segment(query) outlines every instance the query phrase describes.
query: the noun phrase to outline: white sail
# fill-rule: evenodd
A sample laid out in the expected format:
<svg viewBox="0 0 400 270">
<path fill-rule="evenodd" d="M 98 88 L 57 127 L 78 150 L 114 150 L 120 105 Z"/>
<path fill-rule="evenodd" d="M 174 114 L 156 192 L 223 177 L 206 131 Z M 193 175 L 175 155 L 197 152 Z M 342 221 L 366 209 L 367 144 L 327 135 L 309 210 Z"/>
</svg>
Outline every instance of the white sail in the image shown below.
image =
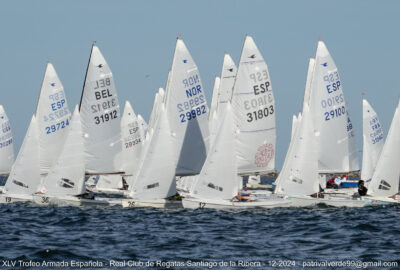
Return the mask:
<svg viewBox="0 0 400 270">
<path fill-rule="evenodd" d="M 393 119 L 385 142 L 378 161 L 370 183 L 368 187 L 368 194 L 371 195 L 380 197 L 381 196 L 391 196 L 396 194 L 399 192 L 400 162 L 400 99 L 395 111 Z"/>
<path fill-rule="evenodd" d="M 140 133 L 141 137 L 144 138 L 146 133 L 148 129 L 148 125 L 144 119 L 139 113 L 137 116 L 137 117 Z"/>
<path fill-rule="evenodd" d="M 301 114 L 299 114 L 299 118 L 295 115 L 292 116 L 292 124 L 291 135 L 291 139 L 293 139 L 296 129 L 298 123 L 301 117 Z"/>
<path fill-rule="evenodd" d="M 122 176 L 120 175 L 100 175 L 98 181 L 96 185 L 96 187 L 98 190 L 105 189 L 121 189 L 123 186 Z"/>
<path fill-rule="evenodd" d="M 52 64 L 48 62 L 42 84 L 36 111 L 36 119 L 38 123 L 40 146 L 40 166 L 42 174 L 46 174 L 52 166 L 59 155 L 64 143 L 70 122 L 70 116 L 71 116 L 63 86 Z"/>
<path fill-rule="evenodd" d="M 202 169 L 191 190 L 192 196 L 199 198 L 217 199 L 230 200 L 237 194 L 239 181 L 233 181 L 238 178 L 237 171 L 235 153 L 235 145 L 236 145 L 233 114 L 232 107 L 228 102 L 225 115 L 221 123 L 219 131 L 212 146 Z"/>
<path fill-rule="evenodd" d="M 153 106 L 150 117 L 148 126 L 149 124 L 150 128 L 152 128 L 154 127 L 155 121 L 157 118 L 159 108 L 161 103 L 163 103 L 165 92 L 163 88 L 159 88 L 158 92 L 156 93 L 154 101 Z"/>
<path fill-rule="evenodd" d="M 10 122 L 2 105 L 0 105 L 0 124 L 1 128 L 0 133 L 0 174 L 9 174 L 14 161 L 14 143 L 11 128 Z"/>
<path fill-rule="evenodd" d="M 143 137 L 144 132 L 140 130 L 139 124 L 137 118 L 133 109 L 129 101 L 126 101 L 124 111 L 121 120 L 122 149 L 122 155 L 123 169 L 125 173 L 129 175 L 133 175 L 137 167 L 140 160 L 140 155 L 142 147 Z"/>
<path fill-rule="evenodd" d="M 80 112 L 84 136 L 85 149 L 86 171 L 89 173 L 97 173 L 97 174 L 118 172 L 122 172 L 121 159 L 116 157 L 121 151 L 120 111 L 119 103 L 112 73 L 108 65 L 98 47 L 93 45 L 86 76 L 80 107 Z"/>
<path fill-rule="evenodd" d="M 362 165 L 361 178 L 367 181 L 371 180 L 373 173 L 377 163 L 384 144 L 384 137 L 383 130 L 380 123 L 379 119 L 376 113 L 366 99 L 363 99 L 363 156 Z"/>
<path fill-rule="evenodd" d="M 213 115 L 209 117 L 214 120 L 210 126 L 210 146 L 214 140 L 219 129 L 220 122 L 224 117 L 225 112 L 227 104 L 227 102 L 230 102 L 232 98 L 232 93 L 237 71 L 236 66 L 229 54 L 225 54 L 222 68 L 221 75 L 220 83 L 218 87 L 218 91 L 216 109 L 213 113 L 211 109 L 210 111 Z"/>
<path fill-rule="evenodd" d="M 293 138 L 286 156 L 283 168 L 278 177 L 277 181 L 276 193 L 291 195 L 310 195 L 319 191 L 317 152 L 313 131 L 313 120 L 307 103 L 303 109 L 303 115 L 299 119 Z"/>
<path fill-rule="evenodd" d="M 315 60 L 314 58 L 310 58 L 308 67 L 306 83 L 305 87 L 305 91 L 303 99 L 303 109 L 306 105 L 310 106 L 310 99 L 312 86 L 312 82 L 315 65 Z"/>
<path fill-rule="evenodd" d="M 201 81 L 198 69 L 183 41 L 178 39 L 176 45 L 175 52 L 168 84 L 166 91 L 166 109 L 172 133 L 175 134 L 175 144 L 174 151 L 179 153 L 176 172 L 177 175 L 190 175 L 199 173 L 207 155 L 209 131 L 208 120 L 208 109 L 206 97 Z"/>
<path fill-rule="evenodd" d="M 142 161 L 132 183 L 130 197 L 137 199 L 160 199 L 169 197 L 176 194 L 175 175 L 176 156 L 175 146 L 172 142 L 170 129 L 164 105 L 161 102 L 158 117 L 155 124 L 154 132 L 150 131 L 152 134 L 149 136 L 150 140 L 145 142 Z"/>
<path fill-rule="evenodd" d="M 324 173 L 345 172 L 355 171 L 359 170 L 359 166 L 358 155 L 353 126 L 351 122 L 344 96 L 342 89 L 342 85 L 337 68 L 324 43 L 319 40 L 315 61 L 315 67 L 312 82 L 310 102 L 311 110 L 314 117 L 314 126 L 316 130 L 316 138 L 318 143 L 319 155 L 319 171 Z"/>
<path fill-rule="evenodd" d="M 240 132 L 238 136 L 237 158 L 238 172 L 242 174 L 262 173 L 274 171 L 275 167 L 275 150 L 276 140 L 275 117 L 275 105 L 270 78 L 267 65 L 252 38 L 248 35 L 245 40 L 239 65 L 236 79 L 233 91 L 232 104 L 235 115 L 235 122 Z"/>
<path fill-rule="evenodd" d="M 85 176 L 85 170 L 84 147 L 82 129 L 78 107 L 76 107 L 72 117 L 70 126 L 68 130 L 66 139 L 60 154 L 56 160 L 55 164 L 51 168 L 48 174 L 44 179 L 42 192 L 54 196 L 71 195 L 71 196 L 85 193 L 85 188 L 84 184 Z"/>
<path fill-rule="evenodd" d="M 218 88 L 218 107 L 220 107 L 220 104 L 229 102 L 232 98 L 232 93 L 236 77 L 237 70 L 236 66 L 234 62 L 229 54 L 225 54 L 222 68 L 221 75 L 220 84 Z"/>
<path fill-rule="evenodd" d="M 218 91 L 220 84 L 220 77 L 216 76 L 215 78 L 213 90 L 212 94 L 212 98 L 211 103 L 209 117 L 210 127 L 211 129 L 212 123 L 212 116 L 214 112 L 216 112 L 217 109 L 218 97 L 219 92 Z"/>
<path fill-rule="evenodd" d="M 30 195 L 36 192 L 38 188 L 40 181 L 39 152 L 39 144 L 38 125 L 35 117 L 33 115 L 27 132 L 21 147 L 14 164 L 13 165 L 5 186 L 6 193 L 11 194 L 21 194 Z"/>
</svg>

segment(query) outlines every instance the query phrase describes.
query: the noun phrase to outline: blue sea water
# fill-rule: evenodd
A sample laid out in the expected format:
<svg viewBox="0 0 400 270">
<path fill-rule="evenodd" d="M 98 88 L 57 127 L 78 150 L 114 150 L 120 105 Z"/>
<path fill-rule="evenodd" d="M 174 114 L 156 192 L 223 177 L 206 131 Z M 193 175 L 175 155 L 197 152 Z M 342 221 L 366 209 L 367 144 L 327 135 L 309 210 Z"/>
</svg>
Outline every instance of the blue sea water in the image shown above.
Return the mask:
<svg viewBox="0 0 400 270">
<path fill-rule="evenodd" d="M 210 269 L 214 264 L 218 264 L 211 269 L 303 269 L 303 263 L 330 261 L 397 262 L 400 266 L 400 206 L 380 206 L 360 208 L 337 208 L 321 206 L 310 208 L 295 208 L 243 211 L 220 211 L 204 209 L 194 210 L 179 209 L 173 210 L 144 208 L 126 209 L 119 207 L 92 208 L 60 207 L 39 207 L 32 204 L 17 203 L 8 205 L 0 205 L 0 269 L 39 269 L 45 266 L 33 267 L 28 262 L 69 262 L 68 267 L 49 267 L 45 269 L 79 269 L 76 265 L 72 267 L 71 261 L 81 262 L 82 269 L 144 269 L 151 261 L 156 269 Z M 311 269 L 353 269 L 356 267 L 315 267 Z M 16 267 L 6 267 L 3 262 L 17 262 Z M 245 265 L 253 262 L 253 266 L 237 267 L 240 260 Z M 203 263 L 198 267 L 192 267 L 192 262 Z M 162 266 L 156 267 L 157 261 L 162 262 Z M 366 269 L 384 269 L 376 267 L 369 267 Z M 399 269 L 400 267 L 388 267 L 387 269 Z M 19 261 L 23 261 L 25 266 L 19 265 Z M 121 263 L 120 268 L 114 264 Z"/>
</svg>

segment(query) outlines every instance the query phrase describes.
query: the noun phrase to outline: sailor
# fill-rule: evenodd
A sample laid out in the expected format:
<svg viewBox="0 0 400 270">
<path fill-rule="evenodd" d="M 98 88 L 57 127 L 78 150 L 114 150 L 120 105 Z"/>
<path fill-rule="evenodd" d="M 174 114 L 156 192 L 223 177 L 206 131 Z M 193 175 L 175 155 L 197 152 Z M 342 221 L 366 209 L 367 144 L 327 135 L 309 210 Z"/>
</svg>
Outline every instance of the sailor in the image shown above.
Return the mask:
<svg viewBox="0 0 400 270">
<path fill-rule="evenodd" d="M 329 179 L 326 185 L 326 189 L 327 187 L 328 189 L 331 188 L 335 188 L 334 184 L 334 180 L 333 177 Z"/>
<path fill-rule="evenodd" d="M 337 186 L 338 187 L 339 187 L 342 181 L 343 180 L 339 177 L 341 176 L 337 176 L 334 180 L 334 182 Z"/>
<path fill-rule="evenodd" d="M 363 180 L 359 180 L 358 185 L 358 194 L 361 196 L 365 196 L 367 193 L 368 189 L 364 186 L 364 182 Z"/>
<path fill-rule="evenodd" d="M 240 202 L 245 202 L 250 201 L 250 194 L 248 193 L 246 187 L 243 192 L 241 192 L 239 191 L 236 197 Z"/>
</svg>

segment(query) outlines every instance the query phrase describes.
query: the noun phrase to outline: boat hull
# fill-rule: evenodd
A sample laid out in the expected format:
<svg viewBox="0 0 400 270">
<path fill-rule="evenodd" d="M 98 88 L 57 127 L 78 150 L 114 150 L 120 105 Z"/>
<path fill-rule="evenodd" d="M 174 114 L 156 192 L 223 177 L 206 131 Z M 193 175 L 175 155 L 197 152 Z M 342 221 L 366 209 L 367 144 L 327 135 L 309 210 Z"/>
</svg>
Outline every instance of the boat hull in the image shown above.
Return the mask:
<svg viewBox="0 0 400 270">
<path fill-rule="evenodd" d="M 260 208 L 268 208 L 287 207 L 291 207 L 291 201 L 287 200 L 283 198 L 274 198 L 267 200 L 258 201 L 242 202 L 236 202 L 225 200 L 213 200 L 209 199 L 189 198 L 183 198 L 182 203 L 184 208 L 193 209 L 209 208 L 212 209 L 237 209 Z"/>
<path fill-rule="evenodd" d="M 59 197 L 51 196 L 44 194 L 35 194 L 34 196 L 33 194 L 33 199 L 34 203 L 35 203 L 42 206 L 92 206 L 101 205 L 105 206 L 110 204 L 105 200 L 100 200 L 88 199 L 80 198 L 73 196 L 65 196 Z"/>
<path fill-rule="evenodd" d="M 0 194 L 0 204 L 8 204 L 18 202 L 30 202 L 33 200 L 32 195 L 27 195 L 9 194 Z"/>
<path fill-rule="evenodd" d="M 292 201 L 292 206 L 295 207 L 301 207 L 314 206 L 320 204 L 324 204 L 329 206 L 340 207 L 362 207 L 366 205 L 365 201 L 360 198 L 356 199 L 346 198 L 337 198 L 333 197 L 323 198 L 315 198 L 307 196 L 298 196 L 300 197 L 292 196 L 288 196 L 287 198 Z"/>
<path fill-rule="evenodd" d="M 164 208 L 182 208 L 182 203 L 183 202 L 179 201 L 164 199 L 143 200 L 133 199 L 122 199 L 121 202 L 122 203 L 122 207 L 127 208 L 143 207 Z"/>
<path fill-rule="evenodd" d="M 396 199 L 389 198 L 385 197 L 363 197 L 364 202 L 365 200 L 366 205 L 388 205 L 399 204 L 400 202 L 400 200 Z"/>
</svg>

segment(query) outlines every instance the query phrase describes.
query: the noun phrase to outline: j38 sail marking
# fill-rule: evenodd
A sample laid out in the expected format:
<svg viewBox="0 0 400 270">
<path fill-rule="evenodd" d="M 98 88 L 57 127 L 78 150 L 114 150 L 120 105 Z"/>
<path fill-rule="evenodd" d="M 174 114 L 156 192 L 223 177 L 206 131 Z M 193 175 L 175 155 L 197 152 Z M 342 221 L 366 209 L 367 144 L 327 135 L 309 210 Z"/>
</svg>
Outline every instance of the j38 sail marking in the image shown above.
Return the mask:
<svg viewBox="0 0 400 270">
<path fill-rule="evenodd" d="M 110 78 L 104 78 L 106 79 L 101 79 L 94 82 L 93 83 L 94 86 L 93 89 L 105 88 L 103 87 L 109 86 L 111 85 L 111 81 Z"/>
</svg>

